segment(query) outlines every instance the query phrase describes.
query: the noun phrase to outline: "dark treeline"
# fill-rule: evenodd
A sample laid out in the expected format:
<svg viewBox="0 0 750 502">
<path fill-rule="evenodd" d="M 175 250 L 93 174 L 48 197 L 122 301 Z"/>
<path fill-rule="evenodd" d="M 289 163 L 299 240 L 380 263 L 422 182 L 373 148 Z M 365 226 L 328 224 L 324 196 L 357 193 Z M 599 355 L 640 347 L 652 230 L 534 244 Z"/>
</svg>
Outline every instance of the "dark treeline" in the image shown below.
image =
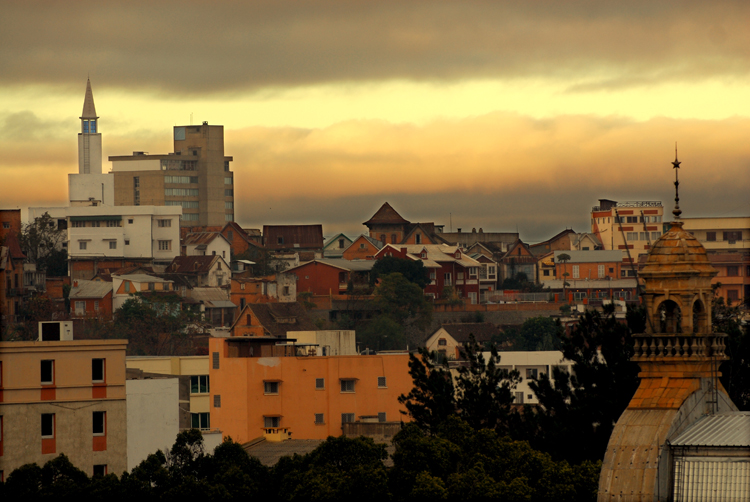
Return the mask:
<svg viewBox="0 0 750 502">
<path fill-rule="evenodd" d="M 395 450 L 390 467 L 385 466 L 386 446 L 367 438 L 330 437 L 310 454 L 283 458 L 271 469 L 248 455 L 239 444 L 228 440 L 217 447 L 211 456 L 204 453 L 201 434 L 196 429 L 180 433 L 170 452 L 153 454 L 128 473 L 89 477 L 61 455 L 40 467 L 35 464 L 26 465 L 14 471 L 0 488 L 0 500 L 72 500 L 103 501 L 198 500 L 365 501 L 424 501 L 453 500 L 554 501 L 558 502 L 594 500 L 600 465 L 588 462 L 572 467 L 566 461 L 554 462 L 549 455 L 532 450 L 526 442 L 516 442 L 499 436 L 490 429 L 475 430 L 455 416 L 444 422 L 432 436 L 413 424 L 407 424 L 394 439 Z"/>
</svg>

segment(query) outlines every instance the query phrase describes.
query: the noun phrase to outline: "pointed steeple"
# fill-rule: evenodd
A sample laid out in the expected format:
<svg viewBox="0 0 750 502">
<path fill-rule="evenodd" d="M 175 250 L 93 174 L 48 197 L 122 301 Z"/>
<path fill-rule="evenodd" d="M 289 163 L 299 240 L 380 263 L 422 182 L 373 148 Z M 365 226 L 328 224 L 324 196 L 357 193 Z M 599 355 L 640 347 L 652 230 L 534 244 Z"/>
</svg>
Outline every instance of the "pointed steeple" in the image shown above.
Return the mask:
<svg viewBox="0 0 750 502">
<path fill-rule="evenodd" d="M 85 97 L 81 119 L 95 119 L 99 118 L 96 113 L 90 79 L 87 79 L 87 84 L 86 88 Z"/>
</svg>

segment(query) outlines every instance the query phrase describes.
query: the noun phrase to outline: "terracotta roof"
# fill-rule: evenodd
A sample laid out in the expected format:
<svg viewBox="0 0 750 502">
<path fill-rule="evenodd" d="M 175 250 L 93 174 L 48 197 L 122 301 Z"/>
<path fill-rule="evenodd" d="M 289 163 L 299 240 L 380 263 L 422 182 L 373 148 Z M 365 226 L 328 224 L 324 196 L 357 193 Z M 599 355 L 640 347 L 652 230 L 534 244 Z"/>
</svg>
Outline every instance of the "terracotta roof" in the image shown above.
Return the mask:
<svg viewBox="0 0 750 502">
<path fill-rule="evenodd" d="M 204 274 L 209 272 L 215 260 L 222 259 L 218 256 L 210 255 L 212 256 L 181 256 L 175 257 L 165 272 L 170 274 L 175 273 L 179 274 L 196 275 Z"/>
<path fill-rule="evenodd" d="M 264 244 L 266 248 L 271 250 L 286 249 L 296 250 L 301 249 L 322 249 L 324 245 L 322 231 L 322 225 L 264 225 L 263 230 L 263 234 Z"/>
<path fill-rule="evenodd" d="M 21 248 L 16 234 L 12 232 L 7 235 L 5 241 L 5 245 L 9 250 L 10 257 L 14 259 L 25 259 L 26 257 Z"/>
<path fill-rule="evenodd" d="M 473 334 L 477 342 L 483 342 L 490 341 L 494 335 L 500 334 L 498 329 L 493 323 L 459 323 L 455 324 L 445 324 L 440 327 L 447 332 L 458 342 L 463 343 L 467 343 L 470 339 L 469 335 Z"/>
<path fill-rule="evenodd" d="M 246 317 L 244 314 L 246 310 L 251 310 L 260 323 L 270 335 L 279 338 L 286 338 L 287 332 L 292 331 L 317 331 L 317 327 L 308 316 L 307 312 L 302 305 L 296 302 L 290 302 L 288 303 L 279 303 L 247 304 L 238 318 L 233 327 L 239 323 L 246 323 Z"/>
<path fill-rule="evenodd" d="M 389 203 L 385 202 L 377 212 L 367 221 L 363 223 L 364 225 L 375 224 L 409 224 L 410 222 L 402 217 L 391 207 Z"/>
</svg>

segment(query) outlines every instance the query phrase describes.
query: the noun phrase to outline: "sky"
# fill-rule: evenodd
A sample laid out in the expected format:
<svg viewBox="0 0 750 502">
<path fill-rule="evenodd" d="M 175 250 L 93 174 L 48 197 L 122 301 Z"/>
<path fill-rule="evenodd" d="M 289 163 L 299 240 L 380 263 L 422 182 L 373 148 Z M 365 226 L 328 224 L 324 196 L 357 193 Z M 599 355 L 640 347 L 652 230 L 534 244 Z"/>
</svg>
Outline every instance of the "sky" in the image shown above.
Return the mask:
<svg viewBox="0 0 750 502">
<path fill-rule="evenodd" d="M 0 208 L 66 205 L 68 173 L 77 172 L 77 138 L 87 77 L 91 80 L 102 135 L 105 172 L 111 167 L 106 157 L 144 151 L 154 154 L 172 152 L 172 127 L 204 122 L 225 127 L 225 154 L 234 157 L 236 221 L 244 227 L 259 228 L 266 224 L 322 224 L 326 237 L 343 231 L 352 237 L 367 230 L 363 225 L 386 200 L 407 220 L 443 224 L 446 230 L 481 228 L 486 232 L 518 231 L 525 242 L 540 242 L 567 228 L 589 232 L 590 209 L 601 199 L 662 201 L 668 214 L 673 206 L 675 142 L 680 157 L 680 204 L 684 217 L 750 216 L 750 2 L 558 1 L 295 1 L 209 2 L 202 1 L 54 2 L 0 1 Z"/>
</svg>

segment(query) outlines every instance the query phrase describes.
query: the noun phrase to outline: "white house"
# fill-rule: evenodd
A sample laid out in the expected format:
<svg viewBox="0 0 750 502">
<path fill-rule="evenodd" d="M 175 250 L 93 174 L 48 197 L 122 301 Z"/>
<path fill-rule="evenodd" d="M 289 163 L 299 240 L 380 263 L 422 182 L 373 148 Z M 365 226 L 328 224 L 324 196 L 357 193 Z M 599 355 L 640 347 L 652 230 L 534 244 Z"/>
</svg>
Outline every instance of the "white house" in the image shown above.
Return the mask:
<svg viewBox="0 0 750 502">
<path fill-rule="evenodd" d="M 500 357 L 500 368 L 519 371 L 522 381 L 515 389 L 515 404 L 538 404 L 538 399 L 529 386 L 529 381 L 533 380 L 544 374 L 552 376 L 553 367 L 559 367 L 570 374 L 573 374 L 573 362 L 565 359 L 561 351 L 508 351 L 499 353 Z M 486 361 L 491 356 L 490 352 L 483 352 Z"/>
</svg>

